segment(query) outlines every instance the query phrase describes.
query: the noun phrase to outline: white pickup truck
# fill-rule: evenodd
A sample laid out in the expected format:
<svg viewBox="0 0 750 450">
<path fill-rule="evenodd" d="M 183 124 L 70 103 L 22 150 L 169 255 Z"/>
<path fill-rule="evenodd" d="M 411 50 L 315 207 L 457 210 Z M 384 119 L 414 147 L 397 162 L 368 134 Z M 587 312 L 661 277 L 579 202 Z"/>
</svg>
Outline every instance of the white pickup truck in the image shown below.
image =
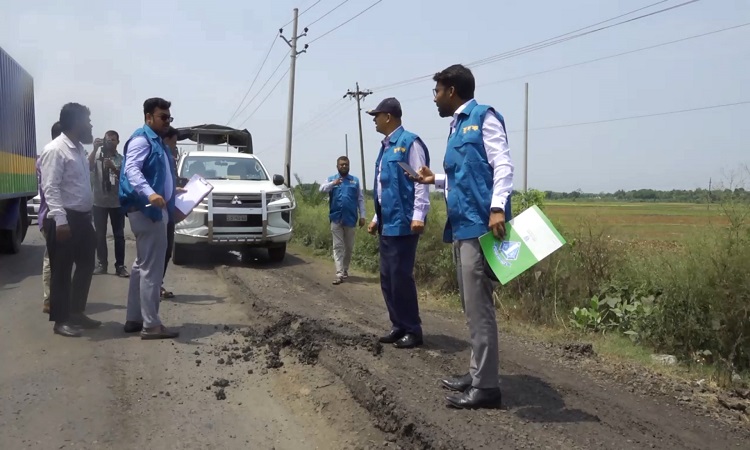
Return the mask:
<svg viewBox="0 0 750 450">
<path fill-rule="evenodd" d="M 200 258 L 199 253 L 210 248 L 221 248 L 239 251 L 244 259 L 250 256 L 248 250 L 252 248 L 267 248 L 270 261 L 281 262 L 285 256 L 287 243 L 292 237 L 292 211 L 297 207 L 293 193 L 284 183 L 284 178 L 280 175 L 270 176 L 262 162 L 255 156 L 247 152 L 247 146 L 252 151 L 250 136 L 246 130 L 239 131 L 213 125 L 221 130 L 205 129 L 207 125 L 179 130 L 178 139 L 190 139 L 199 142 L 197 149 L 181 153 L 177 166 L 178 176 L 185 180 L 198 173 L 214 186 L 212 193 L 182 221 L 175 226 L 173 260 L 178 266 Z M 208 136 L 217 136 L 216 132 L 221 131 L 247 134 L 248 146 L 234 145 L 240 151 L 234 152 L 228 144 L 226 151 L 203 151 L 201 143 L 206 141 L 206 131 L 212 131 Z"/>
</svg>

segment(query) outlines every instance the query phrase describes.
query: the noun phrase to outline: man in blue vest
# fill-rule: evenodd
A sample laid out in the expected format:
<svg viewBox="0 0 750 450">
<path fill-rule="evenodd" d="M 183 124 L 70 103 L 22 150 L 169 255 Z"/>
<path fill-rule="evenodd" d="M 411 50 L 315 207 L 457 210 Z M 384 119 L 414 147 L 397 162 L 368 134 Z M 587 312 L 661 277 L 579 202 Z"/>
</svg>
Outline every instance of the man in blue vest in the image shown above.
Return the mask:
<svg viewBox="0 0 750 450">
<path fill-rule="evenodd" d="M 164 264 L 167 245 L 167 225 L 174 213 L 174 199 L 176 179 L 170 153 L 162 138 L 167 132 L 173 119 L 170 113 L 171 103 L 161 98 L 149 98 L 144 103 L 145 125 L 134 132 L 125 145 L 119 188 L 120 205 L 129 218 L 130 226 L 136 238 L 137 256 L 132 268 L 129 287 L 126 324 L 124 328 L 126 333 L 141 332 L 141 339 L 165 339 L 177 337 L 179 333 L 171 331 L 162 325 L 159 315 L 160 291 L 164 274 Z"/>
<path fill-rule="evenodd" d="M 400 103 L 394 98 L 386 98 L 375 109 L 367 112 L 374 117 L 376 130 L 384 136 L 375 167 L 374 201 L 376 214 L 368 228 L 371 234 L 379 233 L 380 273 L 381 287 L 392 325 L 391 331 L 379 340 L 383 343 L 393 343 L 396 348 L 411 348 L 422 345 L 423 341 L 416 286 L 413 273 L 419 236 L 423 231 L 429 207 L 429 188 L 409 179 L 398 163 L 406 163 L 415 168 L 429 165 L 429 152 L 419 136 L 404 129 L 401 122 L 402 112 Z"/>
<path fill-rule="evenodd" d="M 364 194 L 359 179 L 349 174 L 350 166 L 349 158 L 345 156 L 340 156 L 337 161 L 338 174 L 328 177 L 327 182 L 320 186 L 320 191 L 329 193 L 329 217 L 333 240 L 333 253 L 336 270 L 336 277 L 332 284 L 338 285 L 348 278 L 348 271 L 353 251 L 357 222 L 361 228 L 365 225 L 365 213 Z"/>
<path fill-rule="evenodd" d="M 511 217 L 510 195 L 512 191 L 513 171 L 503 117 L 490 106 L 480 105 L 474 100 L 475 80 L 470 70 L 462 65 L 453 65 L 433 76 L 436 86 L 434 90 L 435 101 L 440 117 L 453 117 L 443 166 L 446 174 L 436 175 L 426 166 L 419 169 L 419 183 L 432 184 L 446 192 L 448 218 L 444 234 L 444 241 L 453 243 L 457 256 L 457 270 L 462 300 L 471 336 L 471 356 L 469 372 L 462 376 L 441 380 L 444 387 L 461 393 L 446 398 L 450 406 L 462 408 L 498 407 L 502 398 L 499 386 L 498 334 L 493 297 L 493 286 L 478 238 L 490 230 L 498 239 L 505 236 L 505 224 Z"/>
</svg>

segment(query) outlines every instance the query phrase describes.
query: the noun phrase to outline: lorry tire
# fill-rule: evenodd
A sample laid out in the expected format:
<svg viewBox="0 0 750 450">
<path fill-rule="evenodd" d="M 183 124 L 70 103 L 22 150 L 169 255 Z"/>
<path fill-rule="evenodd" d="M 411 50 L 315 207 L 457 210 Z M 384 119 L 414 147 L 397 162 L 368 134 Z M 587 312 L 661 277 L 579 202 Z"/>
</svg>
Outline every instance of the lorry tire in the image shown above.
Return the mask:
<svg viewBox="0 0 750 450">
<path fill-rule="evenodd" d="M 283 244 L 283 246 L 277 247 L 272 247 L 268 248 L 268 252 L 269 258 L 271 262 L 281 262 L 284 260 L 286 251 L 286 244 Z"/>
<path fill-rule="evenodd" d="M 0 231 L 0 253 L 6 253 L 15 254 L 19 253 L 28 228 L 28 220 L 26 210 L 26 202 L 20 202 L 19 213 L 14 228 L 9 230 Z"/>
<path fill-rule="evenodd" d="M 173 251 L 172 260 L 173 264 L 180 266 L 187 264 L 189 259 L 189 249 L 183 244 L 179 244 L 175 243 L 173 246 Z"/>
</svg>

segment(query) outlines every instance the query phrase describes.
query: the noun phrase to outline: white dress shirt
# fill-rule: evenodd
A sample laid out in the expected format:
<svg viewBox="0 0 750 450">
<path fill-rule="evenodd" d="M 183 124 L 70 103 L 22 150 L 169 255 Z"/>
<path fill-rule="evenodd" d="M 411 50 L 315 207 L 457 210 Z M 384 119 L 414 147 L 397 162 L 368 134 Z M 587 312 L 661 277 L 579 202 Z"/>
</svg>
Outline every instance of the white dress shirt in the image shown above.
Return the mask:
<svg viewBox="0 0 750 450">
<path fill-rule="evenodd" d="M 492 113 L 485 116 L 482 126 L 483 142 L 488 161 L 493 170 L 493 188 L 491 204 L 491 208 L 500 208 L 504 210 L 509 196 L 513 188 L 512 184 L 514 167 L 511 161 L 506 132 L 500 121 Z M 435 188 L 445 191 L 446 197 L 450 188 L 445 174 L 435 174 Z M 459 115 L 471 100 L 457 109 L 453 116 L 451 124 L 451 136 L 455 131 L 455 124 Z"/>
<path fill-rule="evenodd" d="M 148 198 L 156 192 L 147 182 L 142 172 L 142 168 L 145 161 L 149 154 L 150 146 L 145 136 L 137 136 L 130 141 L 127 150 L 127 156 L 125 162 L 125 173 L 131 185 L 138 194 Z M 170 157 L 167 152 L 163 152 L 163 160 L 166 173 L 164 184 L 164 190 L 165 194 L 164 199 L 167 202 L 171 199 L 174 189 L 171 171 L 171 164 Z"/>
<path fill-rule="evenodd" d="M 42 189 L 48 208 L 47 217 L 54 219 L 57 226 L 68 224 L 66 209 L 81 212 L 90 212 L 93 207 L 93 196 L 90 178 L 89 164 L 85 150 L 79 142 L 75 144 L 63 133 L 45 146 L 41 156 Z"/>
<path fill-rule="evenodd" d="M 430 206 L 429 199 L 429 187 L 423 184 L 415 183 L 415 194 L 412 220 L 417 221 L 424 222 L 426 216 L 429 211 Z M 416 170 L 426 165 L 425 149 L 416 139 L 409 150 L 408 164 Z M 381 203 L 382 195 L 382 187 L 380 181 L 380 175 L 382 168 L 382 159 L 377 169 L 376 180 L 378 202 Z M 387 149 L 391 136 L 396 132 L 404 127 L 400 126 L 386 137 L 381 144 Z M 373 218 L 372 222 L 377 223 L 377 213 Z"/>
</svg>

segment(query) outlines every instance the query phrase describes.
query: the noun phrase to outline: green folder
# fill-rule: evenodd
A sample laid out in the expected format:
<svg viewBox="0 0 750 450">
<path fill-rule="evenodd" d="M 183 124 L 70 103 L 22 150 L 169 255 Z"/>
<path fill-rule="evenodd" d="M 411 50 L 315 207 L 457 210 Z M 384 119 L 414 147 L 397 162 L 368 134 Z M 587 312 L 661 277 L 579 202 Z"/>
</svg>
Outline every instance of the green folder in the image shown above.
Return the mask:
<svg viewBox="0 0 750 450">
<path fill-rule="evenodd" d="M 501 240 L 496 238 L 490 231 L 479 238 L 481 247 L 488 264 L 500 282 L 504 285 L 564 245 L 566 242 L 547 217 L 537 206 L 533 206 L 506 223 L 506 237 Z"/>
</svg>

